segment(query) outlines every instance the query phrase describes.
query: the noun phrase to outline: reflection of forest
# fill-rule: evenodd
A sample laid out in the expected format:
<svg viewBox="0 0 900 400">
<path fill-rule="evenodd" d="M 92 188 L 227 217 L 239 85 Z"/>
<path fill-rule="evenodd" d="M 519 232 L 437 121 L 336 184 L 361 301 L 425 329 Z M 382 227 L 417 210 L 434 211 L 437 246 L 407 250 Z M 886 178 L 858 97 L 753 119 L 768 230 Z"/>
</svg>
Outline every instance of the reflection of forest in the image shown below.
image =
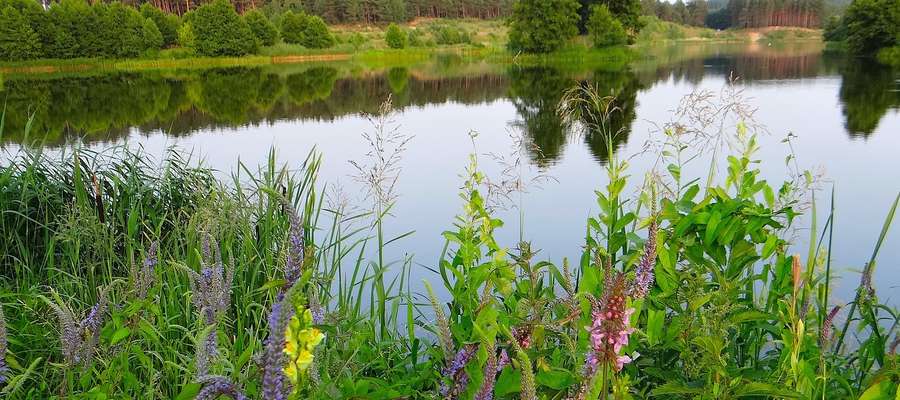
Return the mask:
<svg viewBox="0 0 900 400">
<path fill-rule="evenodd" d="M 47 79 L 16 78 L 3 81 L 0 93 L 7 105 L 4 140 L 20 140 L 29 116 L 34 115 L 30 138 L 43 137 L 48 143 L 57 144 L 71 137 L 80 137 L 87 141 L 114 139 L 132 131 L 145 132 L 160 130 L 174 136 L 188 135 L 200 130 L 264 124 L 294 120 L 328 120 L 377 110 L 381 102 L 391 95 L 396 109 L 448 102 L 476 104 L 509 98 L 520 115 L 513 124 L 523 129 L 531 141 L 541 149 L 532 156 L 538 163 L 551 163 L 559 158 L 570 137 L 556 110 L 562 92 L 576 84 L 593 84 L 604 94 L 616 96 L 616 104 L 622 111 L 612 117 L 613 129 L 621 132 L 614 147 L 626 142 L 635 114 L 638 92 L 660 81 L 700 82 L 706 74 L 721 76 L 735 75 L 748 82 L 777 79 L 793 79 L 839 74 L 843 79 L 840 94 L 847 132 L 854 137 L 872 134 L 884 114 L 900 105 L 895 71 L 868 63 L 824 56 L 818 51 L 782 51 L 766 48 L 744 52 L 703 48 L 659 53 L 637 61 L 626 70 L 564 71 L 550 67 L 509 67 L 505 70 L 469 71 L 450 76 L 401 68 L 352 76 L 323 65 L 289 73 L 263 68 L 212 69 L 198 72 L 114 74 L 90 77 Z M 608 159 L 604 136 L 589 132 L 579 136 L 599 161 Z"/>
</svg>

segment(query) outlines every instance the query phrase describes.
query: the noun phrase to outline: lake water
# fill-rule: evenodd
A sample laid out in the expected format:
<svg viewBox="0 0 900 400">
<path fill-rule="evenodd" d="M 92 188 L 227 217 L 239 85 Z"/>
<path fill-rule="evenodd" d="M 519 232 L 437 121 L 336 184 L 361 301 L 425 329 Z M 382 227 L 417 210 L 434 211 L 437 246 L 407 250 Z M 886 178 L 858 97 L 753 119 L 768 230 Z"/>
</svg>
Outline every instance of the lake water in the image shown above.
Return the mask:
<svg viewBox="0 0 900 400">
<path fill-rule="evenodd" d="M 683 96 L 702 89 L 719 95 L 733 76 L 745 100 L 757 108 L 754 119 L 762 124 L 760 157 L 763 174 L 776 188 L 791 173 L 784 161 L 790 150 L 782 141 L 790 132 L 799 167 L 821 174 L 818 209 L 827 210 L 833 185 L 837 207 L 833 263 L 842 279 L 835 300 L 850 300 L 861 268 L 869 257 L 890 204 L 900 189 L 900 73 L 868 61 L 823 54 L 821 45 L 698 45 L 656 48 L 629 65 L 601 62 L 560 61 L 531 67 L 448 55 L 417 61 L 382 60 L 365 63 L 306 64 L 267 67 L 110 74 L 8 75 L 2 81 L 0 96 L 8 103 L 3 145 L 15 149 L 28 116 L 34 114 L 31 139 L 39 137 L 52 149 L 76 140 L 96 150 L 126 143 L 160 157 L 170 145 L 193 151 L 224 175 L 233 170 L 238 160 L 250 165 L 263 164 L 273 145 L 281 161 L 297 166 L 313 147 L 325 155 L 321 179 L 358 207 L 367 204 L 349 160 L 360 160 L 370 150 L 361 133 L 373 131 L 365 113 L 374 112 L 385 99 L 392 98 L 397 131 L 412 136 L 400 162 L 397 205 L 387 227 L 389 233 L 416 232 L 389 249 L 393 260 L 410 254 L 415 260 L 414 279 L 437 278 L 424 268 L 434 266 L 444 243 L 440 233 L 449 228 L 462 205 L 457 195 L 469 154 L 476 151 L 487 174 L 497 176 L 502 168 L 490 154 L 522 158 L 518 172 L 524 177 L 549 176 L 498 212 L 507 223 L 498 236 L 512 248 L 521 234 L 540 250 L 539 259 L 579 258 L 587 217 L 598 212 L 593 191 L 605 185 L 606 144 L 598 136 L 574 134 L 562 126 L 555 109 L 563 91 L 581 81 L 595 84 L 605 93 L 614 94 L 623 111 L 614 122 L 623 132 L 616 141 L 617 155 L 630 158 L 633 187 L 655 163 L 656 155 L 644 151 L 646 143 L 660 140 L 659 126 L 672 120 Z M 898 221 L 881 251 L 874 281 L 883 300 L 893 302 L 900 278 L 900 225 Z M 808 220 L 797 221 L 797 251 L 805 254 Z M 707 164 L 696 161 L 685 174 L 706 174 Z"/>
</svg>

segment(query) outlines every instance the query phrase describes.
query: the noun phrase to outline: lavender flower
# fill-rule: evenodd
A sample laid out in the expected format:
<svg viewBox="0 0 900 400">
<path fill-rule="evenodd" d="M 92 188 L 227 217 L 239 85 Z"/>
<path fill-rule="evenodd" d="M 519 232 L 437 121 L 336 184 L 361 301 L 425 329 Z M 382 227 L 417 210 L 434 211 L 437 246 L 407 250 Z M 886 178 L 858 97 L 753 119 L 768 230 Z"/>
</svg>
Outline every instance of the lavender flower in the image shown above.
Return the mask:
<svg viewBox="0 0 900 400">
<path fill-rule="evenodd" d="M 265 343 L 264 352 L 260 361 L 263 367 L 262 388 L 262 400 L 286 400 L 291 391 L 290 384 L 283 371 L 287 361 L 284 351 L 285 343 L 285 333 L 288 323 L 294 312 L 293 308 L 288 306 L 281 295 L 273 305 L 268 318 L 269 335 Z"/>
<path fill-rule="evenodd" d="M 468 384 L 468 374 L 463 370 L 474 355 L 479 346 L 471 344 L 462 347 L 456 354 L 452 361 L 442 371 L 442 376 L 450 378 L 451 384 L 442 383 L 440 390 L 441 396 L 447 399 L 456 399 L 459 395 L 465 391 Z"/>
<path fill-rule="evenodd" d="M 654 271 L 657 255 L 656 251 L 658 226 L 655 220 L 651 222 L 648 231 L 648 237 L 645 243 L 643 253 L 635 272 L 635 278 L 629 290 L 629 294 L 636 299 L 645 298 L 654 282 Z"/>
<path fill-rule="evenodd" d="M 285 282 L 285 290 L 293 285 L 302 274 L 302 268 L 305 257 L 304 230 L 303 225 L 295 209 L 287 203 L 286 208 L 288 211 L 290 219 L 290 227 L 288 235 L 288 242 L 287 257 L 284 274 Z"/>
<path fill-rule="evenodd" d="M 208 377 L 202 382 L 204 385 L 195 398 L 195 400 L 213 400 L 218 398 L 223 395 L 226 395 L 230 397 L 234 400 L 246 400 L 247 398 L 239 389 L 236 385 L 227 378 L 219 376 L 211 376 L 213 377 Z"/>
<path fill-rule="evenodd" d="M 493 394 L 496 381 L 496 376 L 498 372 L 498 358 L 496 354 L 496 349 L 490 349 L 488 352 L 488 357 L 484 369 L 484 379 L 481 387 L 474 397 L 474 400 L 493 400 Z"/>
<path fill-rule="evenodd" d="M 7 335 L 5 319 L 2 304 L 0 304 L 0 384 L 4 384 L 7 380 L 7 375 L 9 372 L 9 368 L 5 360 L 7 349 Z"/>
<path fill-rule="evenodd" d="M 820 339 L 820 347 L 825 348 L 831 341 L 831 331 L 834 319 L 837 314 L 840 310 L 842 306 L 835 306 L 829 313 L 823 321 Z"/>
<path fill-rule="evenodd" d="M 192 301 L 194 305 L 200 312 L 206 325 L 213 325 L 221 315 L 225 314 L 230 306 L 230 291 L 233 279 L 233 267 L 224 268 L 220 252 L 217 245 L 214 246 L 216 250 L 213 256 L 211 238 L 207 235 L 203 239 L 202 248 L 203 260 L 201 260 L 202 269 L 199 274 L 189 269 L 190 284 L 193 295 Z"/>
<path fill-rule="evenodd" d="M 144 259 L 142 266 L 139 268 L 132 266 L 130 273 L 131 277 L 133 291 L 135 292 L 139 299 L 144 299 L 153 284 L 155 276 L 155 269 L 158 263 L 158 242 L 154 240 L 151 244 Z"/>
<path fill-rule="evenodd" d="M 108 308 L 108 287 L 101 291 L 98 301 L 81 321 L 76 321 L 74 314 L 66 305 L 53 303 L 48 301 L 49 305 L 54 311 L 59 319 L 61 350 L 67 364 L 72 365 L 89 366 L 99 340 L 100 331 L 105 320 Z"/>
<path fill-rule="evenodd" d="M 499 373 L 508 365 L 510 364 L 510 358 L 508 353 L 506 349 L 502 349 L 500 354 L 496 372 Z"/>
<path fill-rule="evenodd" d="M 218 339 L 215 325 L 211 325 L 202 332 L 203 337 L 199 339 L 196 345 L 195 356 L 195 360 L 196 380 L 199 382 L 209 376 L 211 366 L 214 360 L 218 355 Z"/>
<path fill-rule="evenodd" d="M 319 301 L 318 296 L 315 290 L 311 290 L 309 297 L 309 308 L 311 312 L 313 325 L 320 325 L 324 323 L 325 315 L 325 310 Z"/>
</svg>

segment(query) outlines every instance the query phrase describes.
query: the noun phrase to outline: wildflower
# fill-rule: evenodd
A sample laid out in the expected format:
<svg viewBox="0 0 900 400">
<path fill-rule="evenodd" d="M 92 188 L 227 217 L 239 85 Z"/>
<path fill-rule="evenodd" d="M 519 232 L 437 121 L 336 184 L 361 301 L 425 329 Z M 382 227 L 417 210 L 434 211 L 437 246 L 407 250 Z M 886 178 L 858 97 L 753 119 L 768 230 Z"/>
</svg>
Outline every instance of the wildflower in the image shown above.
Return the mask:
<svg viewBox="0 0 900 400">
<path fill-rule="evenodd" d="M 521 328 L 515 327 L 512 331 L 513 336 L 520 347 L 524 349 L 530 348 L 532 339 L 532 331 L 529 327 Z"/>
<path fill-rule="evenodd" d="M 158 263 L 158 241 L 153 241 L 150 246 L 145 257 L 141 268 L 132 267 L 130 271 L 133 291 L 135 292 L 139 299 L 144 299 L 153 283 L 155 275 L 155 268 Z"/>
<path fill-rule="evenodd" d="M 70 365 L 89 366 L 99 340 L 100 331 L 105 320 L 107 311 L 108 287 L 102 290 L 97 302 L 82 320 L 76 321 L 74 314 L 66 305 L 49 302 L 50 306 L 58 316 L 61 331 L 60 336 L 61 348 L 65 361 Z"/>
<path fill-rule="evenodd" d="M 497 368 L 497 373 L 501 372 L 503 368 L 510 364 L 510 358 L 508 353 L 506 349 L 502 349 L 500 354 L 498 363 Z"/>
<path fill-rule="evenodd" d="M 286 341 L 285 334 L 289 321 L 293 315 L 294 310 L 290 307 L 285 307 L 286 303 L 280 297 L 273 305 L 268 318 L 269 334 L 266 340 L 261 362 L 263 367 L 262 386 L 262 400 L 286 400 L 291 390 L 284 371 L 287 360 L 284 350 Z"/>
<path fill-rule="evenodd" d="M 474 397 L 475 400 L 492 400 L 493 398 L 494 387 L 496 382 L 496 376 L 499 371 L 498 368 L 498 358 L 496 354 L 496 349 L 489 349 L 488 356 L 484 369 L 484 379 L 481 387 Z"/>
<path fill-rule="evenodd" d="M 624 365 L 632 361 L 631 357 L 624 355 L 619 355 L 623 347 L 629 343 L 629 335 L 635 331 L 630 325 L 630 316 L 634 312 L 634 308 L 625 309 L 625 278 L 623 273 L 614 272 L 611 268 L 607 268 L 603 296 L 599 301 L 593 301 L 593 309 L 592 313 L 593 321 L 589 329 L 591 346 L 599 363 L 612 363 L 618 372 Z"/>
<path fill-rule="evenodd" d="M 211 325 L 202 332 L 203 338 L 197 341 L 195 353 L 195 360 L 196 378 L 198 382 L 209 376 L 209 371 L 213 361 L 218 355 L 218 339 L 215 325 Z"/>
<path fill-rule="evenodd" d="M 629 294 L 636 299 L 645 298 L 654 282 L 654 271 L 657 255 L 656 251 L 658 226 L 655 220 L 651 222 L 648 231 L 648 237 L 645 243 L 643 253 L 635 272 L 635 278 L 629 290 Z"/>
<path fill-rule="evenodd" d="M 302 306 L 297 308 L 296 312 L 290 320 L 285 333 L 285 344 L 284 351 L 288 357 L 287 364 L 284 369 L 284 373 L 295 387 L 298 385 L 300 379 L 303 375 L 307 371 L 313 360 L 313 351 L 318 344 L 324 339 L 324 335 L 316 328 L 312 326 L 312 314 L 310 310 Z"/>
<path fill-rule="evenodd" d="M 450 360 L 454 355 L 454 344 L 451 331 L 450 330 L 449 323 L 443 308 L 440 304 L 430 284 L 426 281 L 424 281 L 432 307 L 433 308 L 436 320 L 438 339 L 444 354 L 445 360 Z"/>
<path fill-rule="evenodd" d="M 834 319 L 837 314 L 840 310 L 842 306 L 835 306 L 829 313 L 826 317 L 823 322 L 821 333 L 820 342 L 820 347 L 824 347 L 823 348 L 831 342 L 831 331 Z"/>
<path fill-rule="evenodd" d="M 0 384 L 4 384 L 7 380 L 7 375 L 9 372 L 9 368 L 5 360 L 7 349 L 7 336 L 5 320 L 2 304 L 0 304 Z"/>
<path fill-rule="evenodd" d="M 230 305 L 230 290 L 233 279 L 233 267 L 224 268 L 220 252 L 216 244 L 216 250 L 213 256 L 211 240 L 207 234 L 202 243 L 203 260 L 201 260 L 202 268 L 200 273 L 189 270 L 191 289 L 193 293 L 192 301 L 195 307 L 200 310 L 206 324 L 210 325 L 216 322 L 218 317 L 226 313 Z"/>
<path fill-rule="evenodd" d="M 207 377 L 202 383 L 204 384 L 203 388 L 199 391 L 194 400 L 214 400 L 223 395 L 229 396 L 232 400 L 246 400 L 247 398 L 239 389 L 236 385 L 227 378 L 219 376 L 215 376 L 211 377 Z"/>
<path fill-rule="evenodd" d="M 286 203 L 285 207 L 288 212 L 290 220 L 290 226 L 288 236 L 288 241 L 287 258 L 285 266 L 284 277 L 286 282 L 284 286 L 285 290 L 293 285 L 302 274 L 302 267 L 305 257 L 304 232 L 303 225 L 298 215 L 292 206 Z"/>
<path fill-rule="evenodd" d="M 442 371 L 442 375 L 450 379 L 452 385 L 447 385 L 446 382 L 442 383 L 440 390 L 441 396 L 445 398 L 454 399 L 466 390 L 468 383 L 468 376 L 464 369 L 475 353 L 478 347 L 473 344 L 469 344 L 463 346 L 456 354 L 450 362 Z"/>
</svg>

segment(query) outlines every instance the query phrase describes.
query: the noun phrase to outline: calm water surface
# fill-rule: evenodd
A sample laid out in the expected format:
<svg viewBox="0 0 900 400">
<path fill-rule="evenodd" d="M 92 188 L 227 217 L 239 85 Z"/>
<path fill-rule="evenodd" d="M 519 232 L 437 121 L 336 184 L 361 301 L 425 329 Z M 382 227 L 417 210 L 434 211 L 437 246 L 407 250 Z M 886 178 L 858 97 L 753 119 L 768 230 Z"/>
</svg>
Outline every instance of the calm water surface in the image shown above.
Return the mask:
<svg viewBox="0 0 900 400">
<path fill-rule="evenodd" d="M 834 260 L 841 277 L 838 300 L 849 300 L 858 278 L 858 271 L 869 257 L 889 206 L 900 189 L 900 73 L 871 63 L 823 54 L 819 45 L 796 45 L 777 48 L 759 45 L 693 45 L 659 49 L 626 67 L 562 63 L 541 67 L 501 65 L 444 55 L 421 63 L 373 68 L 346 64 L 334 64 L 71 76 L 7 76 L 0 92 L 8 107 L 4 145 L 13 149 L 24 139 L 16 135 L 32 112 L 35 116 L 32 136 L 45 136 L 45 146 L 56 148 L 76 140 L 96 150 L 126 143 L 160 157 L 170 145 L 192 150 L 224 175 L 233 170 L 238 159 L 249 165 L 263 164 L 270 148 L 275 147 L 282 162 L 298 165 L 314 147 L 325 155 L 321 178 L 353 203 L 364 207 L 365 201 L 349 160 L 360 159 L 370 150 L 360 133 L 373 130 L 365 115 L 390 96 L 398 113 L 393 118 L 400 131 L 413 136 L 400 164 L 402 171 L 397 186 L 398 202 L 387 229 L 396 234 L 412 230 L 416 233 L 391 249 L 392 257 L 415 256 L 414 279 L 436 279 L 424 267 L 434 265 L 444 243 L 439 233 L 450 227 L 462 204 L 457 195 L 468 156 L 475 148 L 487 173 L 497 175 L 502 167 L 489 155 L 521 155 L 523 176 L 546 175 L 552 177 L 514 200 L 517 208 L 499 212 L 507 223 L 499 235 L 512 248 L 522 231 L 544 257 L 560 263 L 562 258 L 578 259 L 588 216 L 598 212 L 593 191 L 605 185 L 606 144 L 596 136 L 573 134 L 562 125 L 554 110 L 563 91 L 579 82 L 589 82 L 616 96 L 623 111 L 614 123 L 625 132 L 616 142 L 618 155 L 630 158 L 633 185 L 655 164 L 656 156 L 642 151 L 647 143 L 661 137 L 657 127 L 671 119 L 683 96 L 704 88 L 718 94 L 733 75 L 744 97 L 757 109 L 756 120 L 765 125 L 759 156 L 764 176 L 776 187 L 789 175 L 784 160 L 790 149 L 781 141 L 791 134 L 800 167 L 821 173 L 819 207 L 827 210 L 831 186 L 835 187 L 837 209 Z M 893 298 L 900 280 L 900 225 L 898 221 L 880 254 L 875 280 L 882 298 Z M 806 243 L 808 220 L 797 221 L 798 252 Z M 690 172 L 705 174 L 708 165 L 696 162 Z M 536 147 L 519 145 L 521 137 Z M 469 132 L 477 132 L 474 146 Z"/>
</svg>

